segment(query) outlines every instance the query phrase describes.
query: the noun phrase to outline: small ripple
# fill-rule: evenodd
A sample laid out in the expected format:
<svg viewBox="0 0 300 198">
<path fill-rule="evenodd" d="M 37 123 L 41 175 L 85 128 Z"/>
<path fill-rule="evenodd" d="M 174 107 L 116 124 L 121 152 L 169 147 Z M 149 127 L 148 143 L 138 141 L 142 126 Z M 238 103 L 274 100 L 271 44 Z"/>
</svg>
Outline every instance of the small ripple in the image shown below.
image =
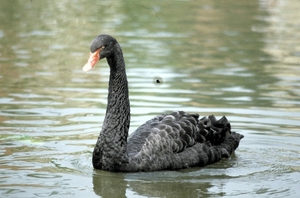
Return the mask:
<svg viewBox="0 0 300 198">
<path fill-rule="evenodd" d="M 62 176 L 57 174 L 53 174 L 45 173 L 46 174 L 40 173 L 33 173 L 31 174 L 27 174 L 28 177 L 39 178 L 45 179 L 54 178 L 61 178 Z"/>
<path fill-rule="evenodd" d="M 54 50 L 59 50 L 66 49 L 69 47 L 67 45 L 57 44 L 52 44 L 54 45 L 50 45 L 49 48 L 49 49 Z"/>
<path fill-rule="evenodd" d="M 236 86 L 232 87 L 218 88 L 215 89 L 218 90 L 225 92 L 239 92 L 252 93 L 255 91 L 248 89 L 238 86 Z"/>
<path fill-rule="evenodd" d="M 17 66 L 21 67 L 25 67 L 29 65 L 27 62 L 14 62 L 14 65 Z"/>
<path fill-rule="evenodd" d="M 19 36 L 22 37 L 38 36 L 53 36 L 56 34 L 52 31 L 40 30 L 33 30 L 33 31 L 25 33 L 19 33 Z"/>
<path fill-rule="evenodd" d="M 251 73 L 247 73 L 245 68 L 239 67 L 235 67 L 233 68 L 222 68 L 214 69 L 216 70 L 212 71 L 212 74 L 220 75 L 233 76 L 250 77 L 254 75 Z"/>
<path fill-rule="evenodd" d="M 227 103 L 232 103 L 238 101 L 244 101 L 242 102 L 248 101 L 252 101 L 253 100 L 252 97 L 243 96 L 239 97 L 222 97 L 222 100 L 231 101 Z"/>
</svg>

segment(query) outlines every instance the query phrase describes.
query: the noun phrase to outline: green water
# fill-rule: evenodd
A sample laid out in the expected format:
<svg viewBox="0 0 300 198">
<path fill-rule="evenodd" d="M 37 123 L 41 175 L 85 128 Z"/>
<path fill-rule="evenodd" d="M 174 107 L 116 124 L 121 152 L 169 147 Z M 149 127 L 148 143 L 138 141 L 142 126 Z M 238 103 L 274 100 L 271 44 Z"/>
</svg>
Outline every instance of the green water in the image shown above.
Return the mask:
<svg viewBox="0 0 300 198">
<path fill-rule="evenodd" d="M 109 1 L 0 1 L 0 197 L 173 197 L 299 197 L 300 167 L 300 49 L 299 2 L 295 0 L 285 1 L 154 1 L 119 0 Z M 174 110 L 196 112 L 203 116 L 213 114 L 218 117 L 226 115 L 234 130 L 246 135 L 238 149 L 230 158 L 209 166 L 178 171 L 165 171 L 149 173 L 113 173 L 92 170 L 91 154 L 105 115 L 109 71 L 106 61 L 100 61 L 90 73 L 84 73 L 81 69 L 89 57 L 89 46 L 93 38 L 101 33 L 111 34 L 116 37 L 123 49 L 126 63 L 129 84 L 132 116 L 130 132 L 155 115 Z"/>
</svg>

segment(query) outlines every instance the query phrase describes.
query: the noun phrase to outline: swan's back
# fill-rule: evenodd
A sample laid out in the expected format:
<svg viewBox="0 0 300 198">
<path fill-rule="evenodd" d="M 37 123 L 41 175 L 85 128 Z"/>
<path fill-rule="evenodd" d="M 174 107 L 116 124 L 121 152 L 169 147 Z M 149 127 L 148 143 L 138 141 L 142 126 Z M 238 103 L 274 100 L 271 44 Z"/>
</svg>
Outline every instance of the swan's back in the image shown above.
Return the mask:
<svg viewBox="0 0 300 198">
<path fill-rule="evenodd" d="M 228 157 L 238 146 L 239 142 L 243 137 L 242 135 L 232 132 L 231 131 L 230 123 L 227 121 L 226 117 L 222 117 L 219 121 L 214 116 L 204 117 L 200 119 L 198 114 L 191 114 L 181 111 L 175 111 L 169 114 L 160 115 L 155 117 L 139 127 L 128 139 L 127 150 L 127 154 L 129 158 L 129 162 L 122 171 L 145 171 L 169 169 L 173 170 L 178 169 L 195 166 L 203 166 L 218 161 L 223 157 Z"/>
</svg>

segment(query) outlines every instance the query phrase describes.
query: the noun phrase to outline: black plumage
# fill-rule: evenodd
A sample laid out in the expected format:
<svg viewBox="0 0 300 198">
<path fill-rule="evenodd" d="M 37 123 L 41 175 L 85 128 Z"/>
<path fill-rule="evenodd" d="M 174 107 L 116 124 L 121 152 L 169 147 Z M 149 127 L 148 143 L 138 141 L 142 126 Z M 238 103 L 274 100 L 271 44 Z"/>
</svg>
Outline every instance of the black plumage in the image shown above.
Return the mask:
<svg viewBox="0 0 300 198">
<path fill-rule="evenodd" d="M 125 64 L 121 48 L 116 39 L 108 35 L 100 35 L 94 39 L 91 45 L 91 55 L 87 63 L 83 68 L 84 72 L 92 69 L 97 62 L 101 59 L 106 58 L 110 68 L 110 75 L 108 101 L 106 113 L 102 128 L 93 152 L 93 165 L 95 169 L 101 169 L 111 171 L 118 171 L 129 172 L 144 171 L 173 170 L 196 166 L 204 166 L 218 161 L 225 157 L 229 157 L 232 152 L 237 148 L 243 135 L 231 131 L 231 126 L 225 116 L 218 120 L 213 115 L 199 119 L 199 114 L 191 114 L 181 111 L 175 111 L 170 113 L 157 116 L 140 126 L 128 138 L 128 133 L 130 122 L 130 106 L 128 94 L 128 86 L 125 68 Z"/>
</svg>

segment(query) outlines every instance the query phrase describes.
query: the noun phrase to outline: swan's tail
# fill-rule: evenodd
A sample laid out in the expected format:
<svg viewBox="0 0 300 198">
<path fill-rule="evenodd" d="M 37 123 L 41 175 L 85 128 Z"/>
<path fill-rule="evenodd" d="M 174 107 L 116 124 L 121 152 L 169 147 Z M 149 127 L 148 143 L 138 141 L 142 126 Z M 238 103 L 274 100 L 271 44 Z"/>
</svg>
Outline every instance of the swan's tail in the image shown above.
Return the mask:
<svg viewBox="0 0 300 198">
<path fill-rule="evenodd" d="M 231 126 L 229 122 L 225 116 L 218 120 L 212 115 L 209 115 L 211 116 L 201 118 L 199 121 L 198 126 L 200 130 L 201 141 L 221 149 L 222 153 L 222 157 L 229 157 L 239 145 L 240 140 L 244 137 L 244 136 L 238 133 L 234 132 L 231 131 Z"/>
<path fill-rule="evenodd" d="M 239 145 L 240 141 L 244 136 L 240 134 L 235 132 L 231 132 L 231 134 L 224 142 L 217 146 L 216 147 L 220 148 L 222 151 L 222 157 L 229 157 L 236 149 Z"/>
</svg>

